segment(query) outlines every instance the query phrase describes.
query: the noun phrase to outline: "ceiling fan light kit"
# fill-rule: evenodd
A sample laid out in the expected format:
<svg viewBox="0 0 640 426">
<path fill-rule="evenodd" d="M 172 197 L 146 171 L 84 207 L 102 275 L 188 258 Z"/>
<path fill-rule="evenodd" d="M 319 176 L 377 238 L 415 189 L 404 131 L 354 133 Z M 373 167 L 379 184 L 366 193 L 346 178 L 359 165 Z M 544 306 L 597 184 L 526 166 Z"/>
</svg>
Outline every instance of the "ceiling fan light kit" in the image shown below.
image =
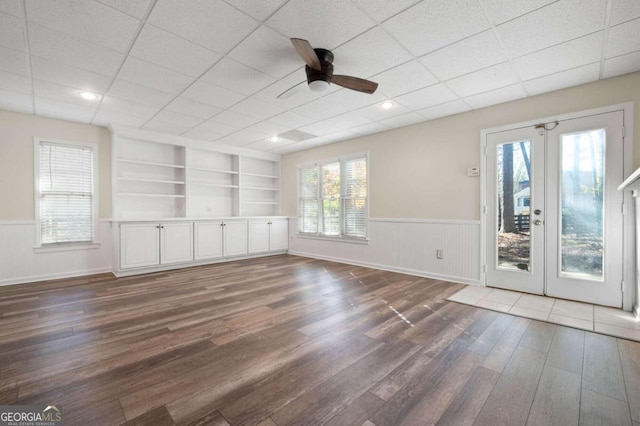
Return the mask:
<svg viewBox="0 0 640 426">
<path fill-rule="evenodd" d="M 342 75 L 333 75 L 333 64 L 334 56 L 332 52 L 328 50 L 319 48 L 314 49 L 307 40 L 295 38 L 291 38 L 291 42 L 298 53 L 306 63 L 305 69 L 307 77 L 307 83 L 310 90 L 314 92 L 323 92 L 329 89 L 331 82 L 348 89 L 370 94 L 374 93 L 378 86 L 375 82 L 355 77 Z M 280 94 L 277 98 L 285 98 L 292 95 L 297 85 Z"/>
</svg>

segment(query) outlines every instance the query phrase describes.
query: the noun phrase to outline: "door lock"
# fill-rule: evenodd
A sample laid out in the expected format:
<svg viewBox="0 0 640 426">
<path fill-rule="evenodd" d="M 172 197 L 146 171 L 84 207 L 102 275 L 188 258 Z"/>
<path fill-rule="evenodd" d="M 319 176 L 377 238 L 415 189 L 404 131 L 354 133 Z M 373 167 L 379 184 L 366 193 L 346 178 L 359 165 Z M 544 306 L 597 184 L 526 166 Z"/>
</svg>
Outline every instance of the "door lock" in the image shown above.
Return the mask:
<svg viewBox="0 0 640 426">
<path fill-rule="evenodd" d="M 534 213 L 535 215 L 539 215 L 541 214 L 541 210 L 540 209 L 536 209 L 535 211 L 534 209 Z"/>
</svg>

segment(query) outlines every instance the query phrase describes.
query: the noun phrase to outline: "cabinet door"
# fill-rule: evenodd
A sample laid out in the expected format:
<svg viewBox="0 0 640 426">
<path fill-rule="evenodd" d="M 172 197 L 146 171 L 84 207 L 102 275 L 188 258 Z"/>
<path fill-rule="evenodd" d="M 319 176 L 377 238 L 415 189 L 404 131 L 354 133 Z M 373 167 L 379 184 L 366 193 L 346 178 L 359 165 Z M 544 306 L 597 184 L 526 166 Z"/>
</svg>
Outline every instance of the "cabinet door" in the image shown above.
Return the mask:
<svg viewBox="0 0 640 426">
<path fill-rule="evenodd" d="M 279 251 L 288 250 L 288 220 L 284 219 L 278 220 L 271 220 L 272 224 L 270 226 L 270 251 Z"/>
<path fill-rule="evenodd" d="M 123 269 L 159 265 L 160 261 L 160 257 L 159 224 L 120 224 L 120 268 Z"/>
<path fill-rule="evenodd" d="M 223 252 L 222 221 L 213 221 L 211 222 L 196 222 L 194 226 L 195 258 L 197 260 L 213 259 L 223 257 Z"/>
<path fill-rule="evenodd" d="M 223 237 L 224 245 L 224 256 L 247 255 L 247 221 L 230 221 L 224 223 L 224 239 Z"/>
<path fill-rule="evenodd" d="M 193 223 L 166 223 L 161 225 L 161 264 L 179 263 L 193 261 Z"/>
<path fill-rule="evenodd" d="M 249 221 L 249 234 L 248 238 L 249 248 L 249 253 L 257 253 L 269 251 L 269 227 L 270 229 L 269 221 L 265 219 L 266 220 L 261 220 Z"/>
</svg>

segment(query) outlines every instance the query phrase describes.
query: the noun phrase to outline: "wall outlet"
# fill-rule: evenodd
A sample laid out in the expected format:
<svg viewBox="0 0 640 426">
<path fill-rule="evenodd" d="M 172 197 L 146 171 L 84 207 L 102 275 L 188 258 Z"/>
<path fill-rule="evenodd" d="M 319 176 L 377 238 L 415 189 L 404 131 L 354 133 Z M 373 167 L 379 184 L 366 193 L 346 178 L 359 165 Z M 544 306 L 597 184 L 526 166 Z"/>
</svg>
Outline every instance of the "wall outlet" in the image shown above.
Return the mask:
<svg viewBox="0 0 640 426">
<path fill-rule="evenodd" d="M 444 255 L 444 251 L 442 250 L 438 250 L 437 249 L 436 254 L 437 259 L 443 259 Z"/>
</svg>

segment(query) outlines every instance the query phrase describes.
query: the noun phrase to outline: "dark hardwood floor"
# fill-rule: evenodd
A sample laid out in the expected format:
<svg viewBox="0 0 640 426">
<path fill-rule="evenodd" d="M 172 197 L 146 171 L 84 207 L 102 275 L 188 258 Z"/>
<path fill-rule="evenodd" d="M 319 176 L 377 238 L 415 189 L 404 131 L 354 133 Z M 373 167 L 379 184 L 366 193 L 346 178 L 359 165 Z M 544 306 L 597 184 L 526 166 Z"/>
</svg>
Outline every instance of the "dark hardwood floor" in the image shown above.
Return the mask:
<svg viewBox="0 0 640 426">
<path fill-rule="evenodd" d="M 0 404 L 54 404 L 61 407 L 67 425 L 169 425 L 173 424 L 220 425 L 459 425 L 577 424 L 628 425 L 640 423 L 640 343 L 516 317 L 444 300 L 462 285 L 342 264 L 283 255 L 118 279 L 109 275 L 0 287 Z"/>
</svg>

